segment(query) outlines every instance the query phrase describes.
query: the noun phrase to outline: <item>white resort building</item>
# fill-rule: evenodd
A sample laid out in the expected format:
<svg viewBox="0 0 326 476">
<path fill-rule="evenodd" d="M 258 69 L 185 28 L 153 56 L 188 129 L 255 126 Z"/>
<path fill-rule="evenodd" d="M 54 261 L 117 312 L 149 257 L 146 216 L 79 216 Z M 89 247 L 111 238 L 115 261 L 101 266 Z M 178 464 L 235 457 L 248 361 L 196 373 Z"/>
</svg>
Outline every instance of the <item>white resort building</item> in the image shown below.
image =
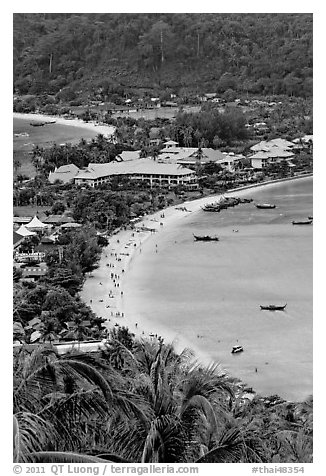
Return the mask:
<svg viewBox="0 0 326 476">
<path fill-rule="evenodd" d="M 78 185 L 83 185 L 87 184 L 92 187 L 95 187 L 110 180 L 113 176 L 120 177 L 125 176 L 132 180 L 139 181 L 146 183 L 151 187 L 156 186 L 170 186 L 185 185 L 191 188 L 197 188 L 197 178 L 196 173 L 192 170 L 188 169 L 176 164 L 162 164 L 150 159 L 145 158 L 136 160 L 124 162 L 113 162 L 101 164 L 90 163 L 87 168 L 78 172 L 74 179 L 74 183 Z"/>
<path fill-rule="evenodd" d="M 278 163 L 285 159 L 291 167 L 292 165 L 291 160 L 294 156 L 293 147 L 294 149 L 294 143 L 281 138 L 277 138 L 269 141 L 262 141 L 255 145 L 250 148 L 254 153 L 250 158 L 252 167 L 255 169 L 262 169 L 266 167 L 271 164 Z"/>
</svg>

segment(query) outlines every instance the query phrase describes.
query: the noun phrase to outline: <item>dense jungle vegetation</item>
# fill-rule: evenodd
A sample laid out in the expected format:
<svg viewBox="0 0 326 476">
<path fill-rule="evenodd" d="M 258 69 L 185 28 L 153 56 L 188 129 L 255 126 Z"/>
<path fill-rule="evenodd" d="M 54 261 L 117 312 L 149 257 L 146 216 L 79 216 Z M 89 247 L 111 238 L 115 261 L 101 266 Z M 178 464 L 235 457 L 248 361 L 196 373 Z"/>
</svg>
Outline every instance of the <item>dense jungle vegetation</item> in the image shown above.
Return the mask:
<svg viewBox="0 0 326 476">
<path fill-rule="evenodd" d="M 234 14 L 173 14 L 169 13 L 121 14 L 110 14 L 16 13 L 14 17 L 14 88 L 18 94 L 52 94 L 63 100 L 94 97 L 109 100 L 130 95 L 158 94 L 163 91 L 176 93 L 180 98 L 192 92 L 200 93 L 214 91 L 220 93 L 230 90 L 240 93 L 263 94 L 285 94 L 291 96 L 310 97 L 312 92 L 312 14 Z"/>
</svg>

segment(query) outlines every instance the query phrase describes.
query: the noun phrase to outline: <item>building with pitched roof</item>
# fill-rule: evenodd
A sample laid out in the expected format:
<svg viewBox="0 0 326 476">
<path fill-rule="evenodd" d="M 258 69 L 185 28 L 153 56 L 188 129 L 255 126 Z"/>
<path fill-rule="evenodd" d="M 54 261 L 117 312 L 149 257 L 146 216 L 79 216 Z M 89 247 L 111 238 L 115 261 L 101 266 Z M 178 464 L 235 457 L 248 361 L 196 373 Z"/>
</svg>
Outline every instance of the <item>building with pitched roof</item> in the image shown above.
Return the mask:
<svg viewBox="0 0 326 476">
<path fill-rule="evenodd" d="M 163 186 L 176 186 L 181 184 L 196 188 L 197 186 L 197 178 L 194 171 L 175 164 L 163 164 L 147 158 L 126 162 L 113 162 L 102 164 L 96 164 L 90 163 L 86 169 L 80 171 L 74 180 L 76 185 L 83 185 L 87 184 L 92 187 L 95 187 L 110 180 L 113 177 L 127 177 L 131 180 L 139 181 L 147 183 L 151 187 L 156 185 Z"/>
<path fill-rule="evenodd" d="M 269 141 L 262 141 L 249 148 L 256 153 L 250 156 L 251 164 L 254 169 L 262 169 L 266 167 L 271 164 L 278 163 L 284 160 L 288 161 L 291 166 L 291 159 L 294 155 L 294 143 L 281 138 L 277 138 Z"/>
<path fill-rule="evenodd" d="M 37 266 L 33 265 L 35 266 L 28 266 L 24 268 L 22 268 L 22 281 L 36 281 L 45 276 L 47 272 L 47 268 L 45 265 L 41 266 Z"/>
<path fill-rule="evenodd" d="M 30 222 L 32 218 L 33 217 L 26 217 L 14 216 L 13 219 L 13 223 L 18 225 L 19 224 L 26 224 Z"/>
<path fill-rule="evenodd" d="M 220 162 L 225 160 L 225 155 L 221 152 L 219 150 L 215 150 L 211 148 L 201 148 L 201 152 L 199 156 L 198 151 L 200 150 L 197 148 L 190 148 L 189 152 L 185 151 L 181 155 L 177 157 L 176 163 L 183 166 L 192 167 L 198 165 L 204 165 L 211 162 L 216 163 Z"/>
<path fill-rule="evenodd" d="M 54 172 L 50 172 L 49 175 L 48 179 L 50 183 L 54 183 L 56 181 L 60 181 L 66 184 L 67 183 L 72 182 L 74 178 L 80 169 L 75 165 L 73 164 L 68 164 L 55 168 Z"/>
<path fill-rule="evenodd" d="M 63 215 L 49 215 L 45 220 L 44 218 L 43 223 L 49 225 L 54 225 L 60 226 L 61 224 L 73 222 L 73 218 Z"/>
<path fill-rule="evenodd" d="M 289 150 L 293 148 L 294 143 L 281 138 L 277 138 L 269 141 L 261 141 L 250 148 L 250 150 L 257 152 L 258 151 L 269 151 L 277 149 L 284 150 Z"/>
</svg>

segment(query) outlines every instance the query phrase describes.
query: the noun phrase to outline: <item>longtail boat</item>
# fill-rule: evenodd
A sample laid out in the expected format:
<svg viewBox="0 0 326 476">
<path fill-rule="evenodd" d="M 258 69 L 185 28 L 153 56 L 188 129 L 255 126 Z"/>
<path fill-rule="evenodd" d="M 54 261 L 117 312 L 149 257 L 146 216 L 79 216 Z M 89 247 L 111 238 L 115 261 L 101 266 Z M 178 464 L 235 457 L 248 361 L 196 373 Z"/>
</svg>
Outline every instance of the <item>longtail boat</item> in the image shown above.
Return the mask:
<svg viewBox="0 0 326 476">
<path fill-rule="evenodd" d="M 236 353 L 243 352 L 243 350 L 244 350 L 242 346 L 238 345 L 234 346 L 233 345 L 231 352 L 232 353 Z"/>
<path fill-rule="evenodd" d="M 306 220 L 296 221 L 292 221 L 292 224 L 295 225 L 309 225 L 311 224 L 313 220 L 312 219 L 308 220 L 310 219 Z"/>
<path fill-rule="evenodd" d="M 213 203 L 211 204 L 207 204 L 203 207 L 202 208 L 203 211 L 210 212 L 220 212 L 221 208 L 219 204 L 217 203 Z"/>
<path fill-rule="evenodd" d="M 31 122 L 30 125 L 34 127 L 40 127 L 45 125 L 45 122 Z"/>
<path fill-rule="evenodd" d="M 264 204 L 255 204 L 256 208 L 261 209 L 272 209 L 276 208 L 276 205 L 274 204 L 262 203 Z"/>
<path fill-rule="evenodd" d="M 261 310 L 276 311 L 284 311 L 287 304 L 283 305 L 275 305 L 271 304 L 273 305 L 260 305 Z"/>
<path fill-rule="evenodd" d="M 219 241 L 219 237 L 215 236 L 211 236 L 207 235 L 201 236 L 194 235 L 195 241 Z"/>
</svg>

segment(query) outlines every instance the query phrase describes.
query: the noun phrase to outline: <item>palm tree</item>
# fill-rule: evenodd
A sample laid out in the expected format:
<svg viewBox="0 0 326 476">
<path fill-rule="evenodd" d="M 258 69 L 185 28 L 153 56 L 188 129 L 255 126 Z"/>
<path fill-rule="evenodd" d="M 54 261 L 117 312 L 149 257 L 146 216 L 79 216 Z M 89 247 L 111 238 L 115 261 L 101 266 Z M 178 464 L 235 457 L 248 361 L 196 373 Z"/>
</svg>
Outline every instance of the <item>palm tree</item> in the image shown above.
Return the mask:
<svg viewBox="0 0 326 476">
<path fill-rule="evenodd" d="M 128 392 L 126 392 L 120 376 L 104 360 L 97 360 L 87 354 L 71 353 L 61 357 L 51 345 L 39 347 L 30 353 L 23 347 L 16 357 L 14 365 L 14 426 L 16 430 L 15 457 L 16 461 L 38 461 L 41 457 L 39 452 L 46 451 L 73 451 L 77 448 L 88 453 L 91 448 L 96 448 L 99 441 L 98 434 L 102 433 L 109 418 L 130 418 L 141 412 Z M 42 461 L 46 460 L 43 454 Z"/>
<path fill-rule="evenodd" d="M 216 430 L 217 426 L 215 407 L 219 405 L 219 399 L 222 394 L 232 395 L 232 390 L 226 378 L 221 373 L 217 365 L 203 368 L 196 363 L 190 364 L 191 352 L 185 349 L 179 356 L 175 354 L 172 345 L 163 345 L 161 340 L 136 342 L 134 353 L 137 371 L 132 382 L 132 391 L 146 401 L 147 406 L 146 419 L 141 421 L 137 420 L 129 421 L 127 427 L 121 425 L 113 431 L 112 439 L 116 445 L 116 452 L 122 456 L 130 457 L 136 461 L 149 462 L 171 462 L 194 461 L 202 455 L 202 448 L 207 445 L 210 437 Z"/>
</svg>

